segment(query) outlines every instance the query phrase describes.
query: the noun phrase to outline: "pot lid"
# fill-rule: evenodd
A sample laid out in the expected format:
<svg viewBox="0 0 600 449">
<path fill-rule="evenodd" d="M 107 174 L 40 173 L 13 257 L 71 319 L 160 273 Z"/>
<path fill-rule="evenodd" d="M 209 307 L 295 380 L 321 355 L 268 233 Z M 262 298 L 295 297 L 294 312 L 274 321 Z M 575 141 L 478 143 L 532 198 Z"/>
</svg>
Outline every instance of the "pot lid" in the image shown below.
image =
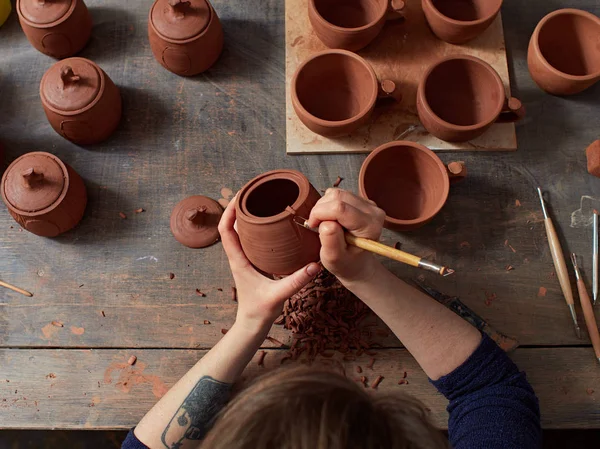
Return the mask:
<svg viewBox="0 0 600 449">
<path fill-rule="evenodd" d="M 3 194 L 12 207 L 23 212 L 36 212 L 47 208 L 54 204 L 59 198 L 64 189 L 66 173 L 56 157 L 48 153 L 34 152 L 22 156 L 10 165 L 4 177 Z"/>
<path fill-rule="evenodd" d="M 203 196 L 198 195 L 189 197 L 178 203 L 173 210 L 170 221 L 171 230 L 175 238 L 184 245 L 193 248 L 202 248 L 210 245 L 216 242 L 219 238 L 218 226 L 223 210 L 219 204 L 213 199 Z"/>
<path fill-rule="evenodd" d="M 151 21 L 157 32 L 168 39 L 179 40 L 187 40 L 203 32 L 208 25 L 211 18 L 211 9 L 206 0 L 156 0 L 151 11 Z"/>
<path fill-rule="evenodd" d="M 50 106 L 60 111 L 76 111 L 86 107 L 95 100 L 99 93 L 101 86 L 101 76 L 98 67 L 92 61 L 82 58 L 69 58 L 54 64 L 45 74 L 42 79 L 41 86 L 41 95 Z"/>
<path fill-rule="evenodd" d="M 19 3 L 21 15 L 27 20 L 35 24 L 44 25 L 52 23 L 57 21 L 66 15 L 70 8 L 74 0 L 21 0 Z"/>
</svg>

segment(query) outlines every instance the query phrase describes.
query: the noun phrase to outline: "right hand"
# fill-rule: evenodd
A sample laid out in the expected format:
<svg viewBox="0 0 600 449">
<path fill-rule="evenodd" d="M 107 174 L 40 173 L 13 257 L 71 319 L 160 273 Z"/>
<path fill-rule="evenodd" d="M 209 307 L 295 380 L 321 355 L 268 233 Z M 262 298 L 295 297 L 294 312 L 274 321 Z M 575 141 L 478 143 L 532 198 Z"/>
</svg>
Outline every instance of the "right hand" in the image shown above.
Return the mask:
<svg viewBox="0 0 600 449">
<path fill-rule="evenodd" d="M 358 237 L 362 237 L 377 241 L 381 235 L 383 225 L 386 214 L 372 201 L 361 198 L 345 190 L 330 187 L 312 209 L 308 222 L 309 227 L 318 227 L 322 247 L 320 254 L 321 261 L 327 270 L 334 274 L 344 284 L 366 280 L 371 277 L 377 263 L 372 253 L 368 252 L 347 244 L 344 235 L 345 230 Z"/>
</svg>

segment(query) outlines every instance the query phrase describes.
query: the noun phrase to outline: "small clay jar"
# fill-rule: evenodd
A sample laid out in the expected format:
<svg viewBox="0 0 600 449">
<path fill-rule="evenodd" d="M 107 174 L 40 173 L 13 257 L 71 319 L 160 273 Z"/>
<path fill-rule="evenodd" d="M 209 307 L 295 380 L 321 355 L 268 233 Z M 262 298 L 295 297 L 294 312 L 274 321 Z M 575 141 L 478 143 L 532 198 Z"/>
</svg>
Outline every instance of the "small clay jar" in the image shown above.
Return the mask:
<svg viewBox="0 0 600 449">
<path fill-rule="evenodd" d="M 466 170 L 462 162 L 452 162 L 446 167 L 437 155 L 423 145 L 406 141 L 398 141 L 385 144 L 374 150 L 364 161 L 359 174 L 359 192 L 362 197 L 373 201 L 386 212 L 385 227 L 395 230 L 405 231 L 417 229 L 432 220 L 440 211 L 446 202 L 449 194 L 450 181 L 463 179 L 466 175 Z"/>
<path fill-rule="evenodd" d="M 588 12 L 575 9 L 562 9 L 553 12 L 544 17 L 537 26 L 529 43 L 528 56 L 528 65 L 532 78 L 540 88 L 551 94 L 558 95 L 572 95 L 583 91 L 600 80 L 600 18 Z"/>
<path fill-rule="evenodd" d="M 69 58 L 53 65 L 43 76 L 40 86 L 40 97 L 47 117 L 54 130 L 65 138 L 77 144 L 85 145 L 98 143 L 108 138 L 115 130 L 121 118 L 122 106 L 121 96 L 117 87 L 104 71 L 92 61 L 82 58 Z"/>
<path fill-rule="evenodd" d="M 318 235 L 298 225 L 294 220 L 295 216 L 308 218 L 312 209 L 321 196 L 302 173 L 292 170 L 275 170 L 263 174 L 253 179 L 242 188 L 237 196 L 236 207 L 237 230 L 243 250 L 253 265 L 265 273 L 279 275 L 289 275 L 309 263 L 319 261 L 320 241 Z"/>
<path fill-rule="evenodd" d="M 345 49 L 351 51 L 357 51 L 368 45 L 382 30 L 387 20 L 404 19 L 402 12 L 405 6 L 403 0 L 308 0 L 308 15 L 312 26 L 318 38 L 329 48 Z"/>
<path fill-rule="evenodd" d="M 208 0 L 156 0 L 150 11 L 148 25 L 148 32 L 151 47 L 156 60 L 168 70 L 178 75 L 191 76 L 204 72 L 214 64 L 222 52 L 224 39 L 221 23 L 214 9 Z"/>
<path fill-rule="evenodd" d="M 60 59 L 75 55 L 84 48 L 90 38 L 92 30 L 92 18 L 83 0 L 17 0 L 16 8 L 21 25 L 25 34 L 32 45 L 41 52 L 50 56 Z"/>
<path fill-rule="evenodd" d="M 435 63 L 426 71 L 419 84 L 417 94 L 417 110 L 423 126 L 433 135 L 444 141 L 453 142 L 469 141 L 478 137 L 496 122 L 513 122 L 521 119 L 526 112 L 522 104 L 517 98 L 506 96 L 504 86 L 498 74 L 488 63 L 472 56 L 462 55 L 446 57 Z"/>
<path fill-rule="evenodd" d="M 421 0 L 423 10 L 427 21 L 432 31 L 439 39 L 452 44 L 463 44 L 481 35 L 492 23 L 500 12 L 503 0 Z"/>
<path fill-rule="evenodd" d="M 300 65 L 291 82 L 292 105 L 298 117 L 307 128 L 320 135 L 332 138 L 350 134 L 369 121 L 378 99 L 383 98 L 393 98 L 398 100 L 395 82 L 386 79 L 380 83 L 373 69 L 368 62 L 356 54 L 345 50 L 327 50 L 313 55 Z"/>
<path fill-rule="evenodd" d="M 12 216 L 22 228 L 36 235 L 47 237 L 55 237 L 75 227 L 82 218 L 87 202 L 87 196 L 85 186 L 80 176 L 68 165 L 52 154 L 41 152 L 33 152 L 24 155 L 15 160 L 8 168 L 2 177 L 1 190 L 2 198 Z"/>
<path fill-rule="evenodd" d="M 171 230 L 177 241 L 190 248 L 203 248 L 211 245 L 219 240 L 218 225 L 223 212 L 222 207 L 214 200 L 205 196 L 200 195 L 196 195 L 184 199 L 177 204 L 173 210 L 171 215 L 170 224 Z"/>
</svg>

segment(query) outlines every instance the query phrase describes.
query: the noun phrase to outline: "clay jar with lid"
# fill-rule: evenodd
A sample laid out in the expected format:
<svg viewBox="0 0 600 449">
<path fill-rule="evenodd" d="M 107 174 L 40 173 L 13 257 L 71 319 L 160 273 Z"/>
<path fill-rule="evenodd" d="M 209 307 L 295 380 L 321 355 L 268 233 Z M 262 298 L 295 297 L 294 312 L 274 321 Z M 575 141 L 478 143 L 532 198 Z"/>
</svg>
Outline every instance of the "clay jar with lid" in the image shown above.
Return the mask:
<svg viewBox="0 0 600 449">
<path fill-rule="evenodd" d="M 65 138 L 77 144 L 86 145 L 98 143 L 108 138 L 115 130 L 121 118 L 122 106 L 120 92 L 113 82 L 101 68 L 92 61 L 82 58 L 69 58 L 53 65 L 43 76 L 40 86 L 40 96 L 47 118 L 56 132 Z"/>
<path fill-rule="evenodd" d="M 253 179 L 242 188 L 237 196 L 236 207 L 237 230 L 243 250 L 252 264 L 265 273 L 277 275 L 289 275 L 311 262 L 319 261 L 320 241 L 318 235 L 298 225 L 294 220 L 295 215 L 306 218 L 321 196 L 304 175 L 295 170 L 275 170 L 263 174 Z"/>
<path fill-rule="evenodd" d="M 46 237 L 54 237 L 75 227 L 82 219 L 87 202 L 87 196 L 85 186 L 80 176 L 68 165 L 52 154 L 41 152 L 33 152 L 21 156 L 10 165 L 2 177 L 1 190 L 2 198 L 8 208 L 9 212 L 20 226 L 34 234 Z"/>
<path fill-rule="evenodd" d="M 184 76 L 192 76 L 208 70 L 216 61 L 222 52 L 224 39 L 221 23 L 214 9 L 208 0 L 156 0 L 151 8 L 149 16 L 148 29 L 150 44 L 156 60 L 168 70 L 176 74 Z"/>
<path fill-rule="evenodd" d="M 74 55 L 83 49 L 91 36 L 92 28 L 92 20 L 85 3 L 81 0 L 17 0 L 16 7 L 20 23 L 27 38 L 36 49 L 45 54 L 60 59 Z"/>
</svg>

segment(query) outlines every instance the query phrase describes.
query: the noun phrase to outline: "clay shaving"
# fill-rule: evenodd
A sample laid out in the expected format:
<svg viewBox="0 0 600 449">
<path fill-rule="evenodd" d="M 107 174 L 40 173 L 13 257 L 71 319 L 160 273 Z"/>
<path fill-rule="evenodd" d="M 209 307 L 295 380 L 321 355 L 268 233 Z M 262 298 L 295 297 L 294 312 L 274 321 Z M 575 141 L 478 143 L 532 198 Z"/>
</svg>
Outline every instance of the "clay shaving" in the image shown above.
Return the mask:
<svg viewBox="0 0 600 449">
<path fill-rule="evenodd" d="M 127 219 L 127 215 L 125 213 L 121 212 L 119 212 L 119 214 L 120 218 L 124 220 Z"/>
<path fill-rule="evenodd" d="M 129 358 L 127 363 L 131 366 L 135 364 L 137 360 L 137 357 L 134 355 L 133 355 Z"/>
<path fill-rule="evenodd" d="M 231 289 L 231 297 L 234 302 L 237 302 L 237 288 L 234 286 L 232 286 Z"/>
<path fill-rule="evenodd" d="M 209 325 L 212 323 L 208 320 L 204 320 L 203 323 L 205 325 Z"/>
<path fill-rule="evenodd" d="M 56 321 L 52 321 L 51 325 L 58 327 L 64 327 L 64 324 L 62 322 Z"/>
<path fill-rule="evenodd" d="M 196 295 L 200 296 L 201 297 L 206 297 L 206 294 L 201 291 L 198 289 L 196 289 Z"/>
<path fill-rule="evenodd" d="M 333 185 L 334 188 L 340 187 L 339 186 L 343 180 L 345 178 L 343 178 L 339 176 L 338 176 L 336 180 Z"/>
<path fill-rule="evenodd" d="M 371 389 L 377 389 L 379 385 L 382 381 L 384 378 L 384 377 L 380 375 L 375 379 L 371 385 Z"/>
<path fill-rule="evenodd" d="M 175 274 L 173 273 L 169 273 L 169 279 L 172 280 L 175 278 Z"/>
<path fill-rule="evenodd" d="M 135 210 L 135 213 L 138 214 L 145 212 L 145 209 L 141 208 L 139 208 Z"/>
<path fill-rule="evenodd" d="M 267 354 L 266 351 L 261 351 L 257 364 L 258 366 L 263 367 L 264 367 L 264 360 Z"/>
</svg>

